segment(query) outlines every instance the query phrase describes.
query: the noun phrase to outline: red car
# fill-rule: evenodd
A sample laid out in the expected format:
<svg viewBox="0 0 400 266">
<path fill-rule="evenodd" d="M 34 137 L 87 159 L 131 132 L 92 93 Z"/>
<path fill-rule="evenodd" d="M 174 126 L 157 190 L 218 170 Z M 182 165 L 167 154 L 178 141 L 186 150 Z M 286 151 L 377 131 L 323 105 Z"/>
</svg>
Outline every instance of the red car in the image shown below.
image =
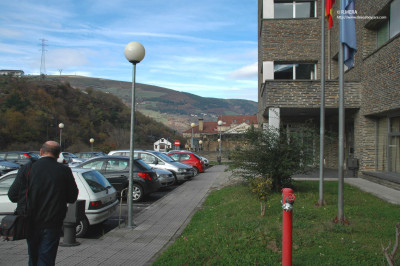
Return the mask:
<svg viewBox="0 0 400 266">
<path fill-rule="evenodd" d="M 204 172 L 205 168 L 204 162 L 203 162 L 199 156 L 190 152 L 172 152 L 167 154 L 174 160 L 193 166 L 194 172 L 194 176 L 195 176 L 199 173 L 200 173 Z"/>
</svg>

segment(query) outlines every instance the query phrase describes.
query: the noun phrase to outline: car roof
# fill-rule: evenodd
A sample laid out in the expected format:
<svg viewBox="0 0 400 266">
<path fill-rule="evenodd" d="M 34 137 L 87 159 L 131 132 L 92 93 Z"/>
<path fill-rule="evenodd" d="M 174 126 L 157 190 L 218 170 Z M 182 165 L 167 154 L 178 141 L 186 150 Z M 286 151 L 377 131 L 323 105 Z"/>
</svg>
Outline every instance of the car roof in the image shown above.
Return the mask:
<svg viewBox="0 0 400 266">
<path fill-rule="evenodd" d="M 79 152 L 74 154 L 94 154 L 102 153 L 106 154 L 103 152 L 99 151 L 96 151 L 92 152 Z"/>
<path fill-rule="evenodd" d="M 113 150 L 108 153 L 121 152 L 130 152 L 130 150 L 128 149 L 123 149 L 119 150 Z"/>
<path fill-rule="evenodd" d="M 23 153 L 21 154 L 30 153 L 36 153 L 32 151 L 6 151 L 1 153 L 21 153 L 19 154 Z"/>
<path fill-rule="evenodd" d="M 125 159 L 130 157 L 126 156 L 118 156 L 106 155 L 102 155 L 104 156 L 99 156 L 94 158 L 88 159 L 90 160 L 99 159 L 114 158 L 114 159 L 117 158 L 121 158 Z"/>
<path fill-rule="evenodd" d="M 82 173 L 94 171 L 98 171 L 93 169 L 77 168 L 71 168 L 71 171 L 76 173 Z M 1 176 L 0 177 L 0 181 L 3 178 L 12 174 L 17 174 L 18 172 L 18 170 L 13 170 L 9 172 L 8 172 L 5 174 Z"/>
<path fill-rule="evenodd" d="M 86 163 L 92 161 L 104 159 L 130 159 L 130 157 L 126 156 L 119 156 L 107 155 L 103 155 L 105 156 L 100 156 L 92 158 L 89 159 L 84 162 L 81 163 Z M 135 162 L 137 160 L 142 160 L 139 158 L 134 158 Z"/>
</svg>

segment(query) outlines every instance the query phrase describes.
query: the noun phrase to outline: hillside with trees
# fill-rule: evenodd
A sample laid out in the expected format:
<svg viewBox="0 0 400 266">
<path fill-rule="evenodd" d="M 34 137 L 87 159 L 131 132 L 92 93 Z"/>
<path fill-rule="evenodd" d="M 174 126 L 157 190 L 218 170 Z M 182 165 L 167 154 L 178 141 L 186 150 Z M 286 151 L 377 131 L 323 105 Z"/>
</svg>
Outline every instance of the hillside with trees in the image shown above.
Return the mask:
<svg viewBox="0 0 400 266">
<path fill-rule="evenodd" d="M 130 109 L 116 96 L 96 90 L 90 87 L 84 89 L 74 88 L 67 82 L 57 80 L 22 78 L 0 76 L 0 150 L 38 150 L 43 142 L 48 139 L 59 141 L 60 135 L 59 122 L 65 125 L 62 131 L 62 148 L 71 152 L 86 151 L 90 150 L 89 138 L 95 138 L 94 149 L 107 152 L 112 149 L 129 148 L 130 119 Z M 172 140 L 177 139 L 183 140 L 176 131 L 136 111 L 135 116 L 135 148 L 152 148 L 153 142 L 161 138 Z"/>
<path fill-rule="evenodd" d="M 135 92 L 136 98 L 136 110 L 180 132 L 187 130 L 192 122 L 197 123 L 200 117 L 207 121 L 216 121 L 218 116 L 231 115 L 255 115 L 257 112 L 257 102 L 240 99 L 223 99 L 207 97 L 202 97 L 189 93 L 177 91 L 161 87 L 146 84 L 136 83 L 136 88 Z M 53 75 L 53 76 L 48 75 L 45 79 L 56 81 L 68 82 L 72 87 L 84 89 L 91 88 L 94 90 L 112 94 L 118 97 L 129 107 L 131 103 L 131 91 L 132 83 L 128 82 L 105 79 L 80 76 Z M 39 79 L 39 76 L 30 76 L 31 79 Z"/>
</svg>

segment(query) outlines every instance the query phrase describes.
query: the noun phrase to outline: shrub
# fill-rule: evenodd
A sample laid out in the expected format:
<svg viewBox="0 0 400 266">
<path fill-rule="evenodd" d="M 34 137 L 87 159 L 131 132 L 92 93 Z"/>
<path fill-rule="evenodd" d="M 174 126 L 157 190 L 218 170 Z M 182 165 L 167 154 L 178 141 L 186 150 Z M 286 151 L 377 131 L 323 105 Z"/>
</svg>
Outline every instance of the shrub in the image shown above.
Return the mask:
<svg viewBox="0 0 400 266">
<path fill-rule="evenodd" d="M 291 187 L 292 175 L 298 173 L 303 173 L 315 167 L 315 161 L 313 150 L 313 145 L 316 134 L 312 130 L 304 128 L 300 130 L 290 132 L 285 130 L 278 131 L 273 129 L 265 130 L 256 129 L 252 126 L 244 135 L 244 145 L 231 152 L 232 163 L 230 167 L 234 174 L 239 175 L 248 180 L 261 176 L 266 178 L 267 177 L 272 179 L 272 190 L 279 192 L 282 187 Z"/>
<path fill-rule="evenodd" d="M 261 208 L 261 216 L 265 216 L 265 213 L 266 205 L 271 195 L 272 191 L 272 179 L 270 178 L 257 177 L 252 179 L 249 184 L 250 186 L 251 191 L 256 194 L 260 202 Z"/>
</svg>

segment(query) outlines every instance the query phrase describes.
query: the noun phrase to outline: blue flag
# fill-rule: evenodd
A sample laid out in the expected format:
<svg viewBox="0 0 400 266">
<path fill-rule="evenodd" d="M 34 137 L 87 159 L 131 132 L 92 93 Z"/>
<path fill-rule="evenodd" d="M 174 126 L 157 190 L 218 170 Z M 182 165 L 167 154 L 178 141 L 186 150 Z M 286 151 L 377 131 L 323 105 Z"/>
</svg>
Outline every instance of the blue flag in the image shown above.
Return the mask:
<svg viewBox="0 0 400 266">
<path fill-rule="evenodd" d="M 355 19 L 356 12 L 355 9 L 355 0 L 341 0 L 341 8 L 340 31 L 340 42 L 344 44 L 344 63 L 348 68 L 352 68 L 354 65 L 354 56 L 357 50 L 356 45 Z"/>
</svg>

